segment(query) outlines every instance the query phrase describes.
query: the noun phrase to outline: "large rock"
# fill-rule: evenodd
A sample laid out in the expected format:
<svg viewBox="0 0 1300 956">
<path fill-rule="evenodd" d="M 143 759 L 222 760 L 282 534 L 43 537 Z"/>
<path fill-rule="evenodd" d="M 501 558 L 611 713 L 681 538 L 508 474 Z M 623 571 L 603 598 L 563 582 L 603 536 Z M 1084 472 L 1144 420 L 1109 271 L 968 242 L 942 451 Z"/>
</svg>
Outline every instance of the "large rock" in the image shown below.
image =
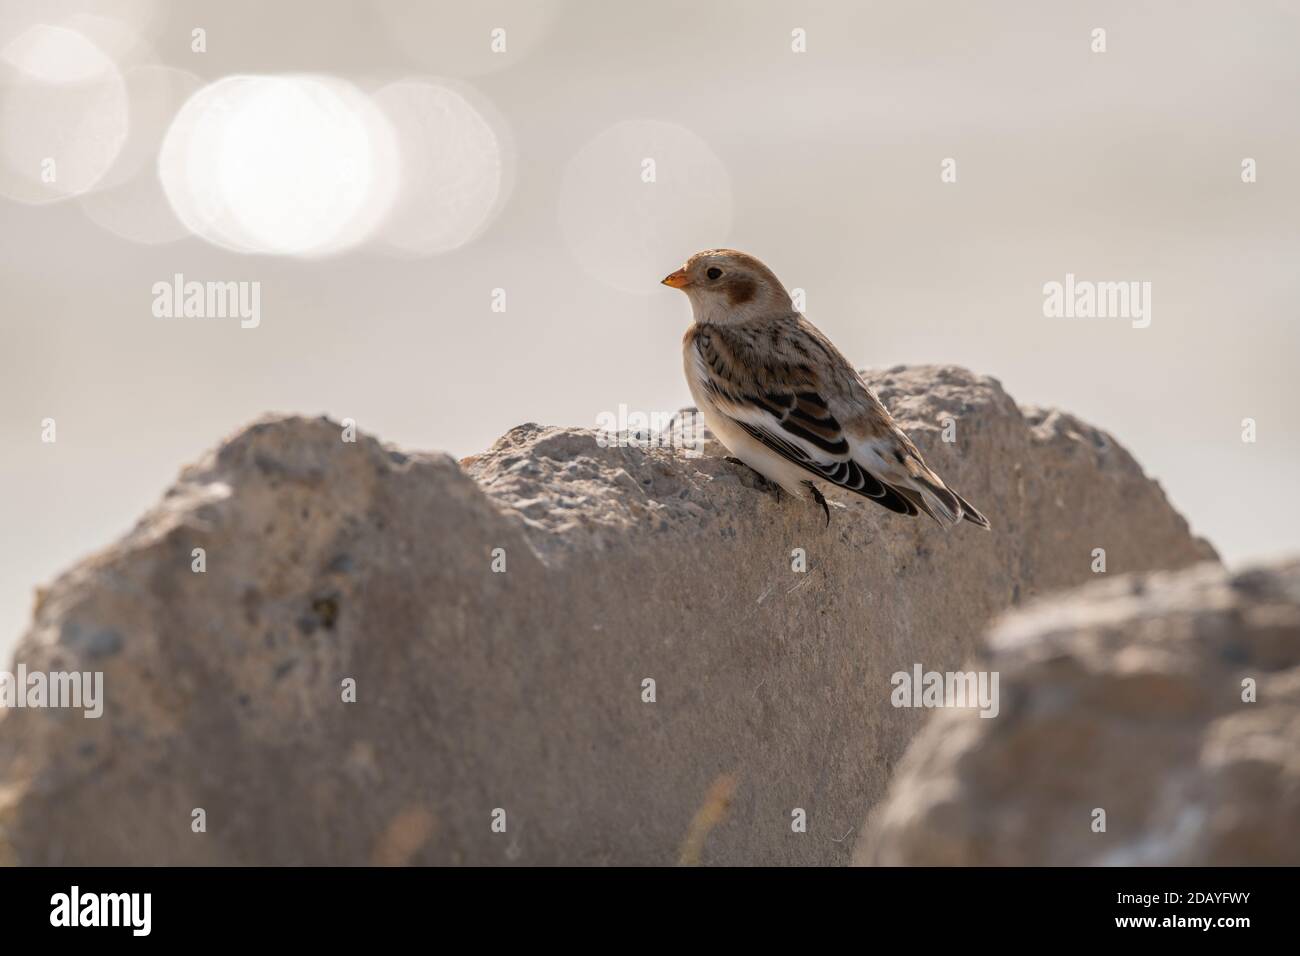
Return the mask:
<svg viewBox="0 0 1300 956">
<path fill-rule="evenodd" d="M 855 858 L 859 863 L 970 865 L 1177 865 L 1300 864 L 1300 561 L 1232 574 L 1215 564 L 1177 573 L 1138 575 L 1092 585 L 1012 614 L 991 633 L 988 648 L 972 666 L 1000 673 L 1001 705 L 999 716 L 985 720 L 969 710 L 940 710 L 907 752 L 887 801 L 877 808 Z"/>
<path fill-rule="evenodd" d="M 1213 556 L 1112 438 L 1059 412 L 1020 411 L 996 381 L 951 368 L 897 369 L 870 377 L 937 470 L 993 520 L 993 533 L 898 517 L 860 498 L 842 498 L 829 529 L 815 505 L 777 499 L 712 444 L 696 458 L 676 448 L 606 447 L 592 431 L 521 425 L 462 468 L 446 455 L 401 453 L 365 436 L 350 444 L 328 419 L 270 418 L 243 430 L 191 468 L 126 538 L 65 574 L 44 595 L 16 657 L 31 670 L 103 670 L 107 703 L 101 720 L 59 711 L 11 710 L 0 722 L 0 823 L 13 859 L 26 863 L 847 863 L 863 814 L 878 797 L 923 715 L 889 706 L 889 675 L 914 663 L 956 667 L 992 616 L 1035 593 L 1089 579 L 1093 548 L 1105 547 L 1110 571 L 1181 567 Z M 206 572 L 192 571 L 194 548 L 206 550 Z M 341 700 L 344 680 L 356 680 L 356 702 Z M 203 809 L 207 832 L 192 832 L 195 809 Z"/>
</svg>

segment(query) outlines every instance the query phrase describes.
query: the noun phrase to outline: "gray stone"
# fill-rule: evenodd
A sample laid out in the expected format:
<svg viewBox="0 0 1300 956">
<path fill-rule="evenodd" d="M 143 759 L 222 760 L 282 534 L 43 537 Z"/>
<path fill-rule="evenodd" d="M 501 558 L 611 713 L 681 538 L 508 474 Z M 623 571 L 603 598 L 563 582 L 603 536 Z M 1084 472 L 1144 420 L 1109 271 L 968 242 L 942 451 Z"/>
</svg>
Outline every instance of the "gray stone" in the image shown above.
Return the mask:
<svg viewBox="0 0 1300 956">
<path fill-rule="evenodd" d="M 522 425 L 460 465 L 446 455 L 396 451 L 367 436 L 343 443 L 339 424 L 323 419 L 269 417 L 242 430 L 182 473 L 176 486 L 125 538 L 65 573 L 45 593 L 16 655 L 31 669 L 103 669 L 106 701 L 103 718 L 53 720 L 15 709 L 0 719 L 0 853 L 29 864 L 625 863 L 846 864 L 863 820 L 924 716 L 889 706 L 889 675 L 916 662 L 943 669 L 963 662 L 985 624 L 1019 599 L 1088 580 L 1092 548 L 1106 547 L 1110 572 L 1185 566 L 1214 556 L 1114 439 L 1056 412 L 1025 417 L 996 381 L 949 367 L 869 373 L 933 466 L 993 520 L 992 533 L 896 516 L 859 497 L 835 496 L 829 530 L 818 507 L 765 492 L 711 440 L 698 455 L 675 447 L 613 447 L 590 430 Z M 57 640 L 64 627 L 120 634 L 121 648 L 106 658 Z M 207 549 L 207 573 L 190 571 L 194 547 Z M 207 833 L 190 832 L 193 809 L 206 810 Z M 791 831 L 795 808 L 807 812 L 807 833 Z M 807 553 L 807 573 L 791 570 L 796 548 Z M 492 573 L 494 548 L 505 552 L 506 573 Z M 643 703 L 643 680 L 655 680 L 656 702 Z M 492 831 L 494 810 L 505 810 L 506 833 Z M 941 440 L 944 419 L 955 420 L 955 442 Z M 342 685 L 355 680 L 356 703 L 342 702 Z"/>
<path fill-rule="evenodd" d="M 1214 564 L 1176 573 L 1136 575 L 1095 584 L 1012 613 L 991 633 L 987 648 L 971 666 L 1000 672 L 1001 713 L 991 720 L 960 710 L 939 710 L 908 751 L 886 800 L 873 814 L 855 860 L 864 864 L 980 865 L 1300 865 L 1300 561 L 1233 574 Z M 1096 810 L 1105 811 L 1105 832 L 1093 828 Z M 1254 681 L 1254 703 L 1243 699 L 1247 681 Z"/>
</svg>

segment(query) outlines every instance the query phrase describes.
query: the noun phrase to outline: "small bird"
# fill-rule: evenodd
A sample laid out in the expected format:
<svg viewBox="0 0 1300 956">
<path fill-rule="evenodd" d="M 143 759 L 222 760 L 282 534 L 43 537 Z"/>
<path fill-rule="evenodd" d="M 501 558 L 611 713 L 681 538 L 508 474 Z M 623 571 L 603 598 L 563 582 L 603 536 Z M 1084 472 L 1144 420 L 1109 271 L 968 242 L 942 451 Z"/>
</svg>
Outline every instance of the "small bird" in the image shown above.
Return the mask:
<svg viewBox="0 0 1300 956">
<path fill-rule="evenodd" d="M 857 493 L 897 513 L 912 516 L 923 512 L 944 526 L 965 520 L 988 530 L 989 520 L 941 480 L 925 463 L 919 451 L 853 367 L 825 336 L 794 308 L 790 296 L 772 271 L 755 257 L 732 250 L 721 249 L 699 252 L 661 282 L 688 295 L 695 320 L 683 338 L 684 367 L 691 393 L 709 428 L 737 459 L 797 499 L 809 494 L 830 520 L 830 511 L 818 483 L 823 481 Z"/>
</svg>

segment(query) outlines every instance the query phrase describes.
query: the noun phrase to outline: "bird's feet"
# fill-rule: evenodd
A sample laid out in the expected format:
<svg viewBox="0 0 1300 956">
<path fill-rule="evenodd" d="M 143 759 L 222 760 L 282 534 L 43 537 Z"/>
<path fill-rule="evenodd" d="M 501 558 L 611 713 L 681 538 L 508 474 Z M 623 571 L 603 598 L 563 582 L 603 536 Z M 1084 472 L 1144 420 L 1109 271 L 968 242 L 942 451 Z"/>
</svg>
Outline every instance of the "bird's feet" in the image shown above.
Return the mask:
<svg viewBox="0 0 1300 956">
<path fill-rule="evenodd" d="M 805 481 L 804 483 L 809 489 L 816 504 L 820 505 L 824 509 L 826 520 L 826 526 L 829 527 L 830 521 L 830 514 L 828 504 L 824 496 L 812 481 Z"/>
<path fill-rule="evenodd" d="M 781 500 L 781 490 L 780 486 L 766 478 L 763 474 L 754 469 L 739 459 L 728 455 L 725 459 L 727 462 L 742 466 L 749 470 L 755 477 L 757 487 L 761 490 L 770 490 L 774 492 L 775 497 L 778 502 Z"/>
</svg>

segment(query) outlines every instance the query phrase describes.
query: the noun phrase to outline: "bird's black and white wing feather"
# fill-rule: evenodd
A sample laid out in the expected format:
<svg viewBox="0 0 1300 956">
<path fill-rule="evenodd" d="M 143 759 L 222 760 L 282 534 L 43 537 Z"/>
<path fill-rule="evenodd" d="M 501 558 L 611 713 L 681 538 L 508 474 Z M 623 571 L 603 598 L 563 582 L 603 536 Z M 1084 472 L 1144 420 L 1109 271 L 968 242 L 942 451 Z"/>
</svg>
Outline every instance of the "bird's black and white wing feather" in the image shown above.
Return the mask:
<svg viewBox="0 0 1300 956">
<path fill-rule="evenodd" d="M 870 499 L 895 512 L 906 515 L 928 514 L 941 524 L 955 524 L 964 519 L 987 529 L 988 520 L 948 487 L 925 464 L 919 452 L 849 364 L 818 331 L 798 315 L 786 322 L 763 329 L 749 329 L 742 325 L 697 327 L 688 332 L 686 344 L 687 372 L 697 377 L 692 390 L 702 394 L 713 408 L 703 407 L 707 420 L 711 410 L 778 457 L 806 472 L 809 480 L 827 482 Z"/>
</svg>

